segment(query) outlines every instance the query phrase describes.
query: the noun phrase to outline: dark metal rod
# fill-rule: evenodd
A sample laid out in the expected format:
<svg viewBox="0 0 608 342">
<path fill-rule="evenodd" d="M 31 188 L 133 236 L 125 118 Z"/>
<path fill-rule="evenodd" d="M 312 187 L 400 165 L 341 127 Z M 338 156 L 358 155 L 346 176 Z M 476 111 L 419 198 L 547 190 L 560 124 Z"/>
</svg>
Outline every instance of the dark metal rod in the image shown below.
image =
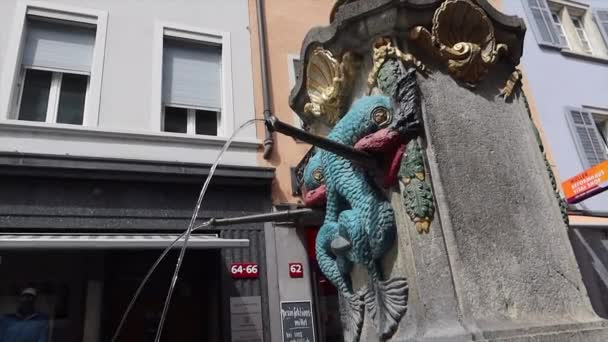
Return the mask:
<svg viewBox="0 0 608 342">
<path fill-rule="evenodd" d="M 373 167 L 378 166 L 378 160 L 368 153 L 356 149 L 350 146 L 339 143 L 326 138 L 312 134 L 280 121 L 276 116 L 272 116 L 266 119 L 266 125 L 269 129 L 289 136 L 323 149 L 363 165 Z"/>
<path fill-rule="evenodd" d="M 309 217 L 314 217 L 321 214 L 321 210 L 306 208 L 301 209 L 297 209 L 280 211 L 268 213 L 249 215 L 237 217 L 215 219 L 211 219 L 206 223 L 194 228 L 197 229 L 206 226 L 212 227 L 221 226 L 225 226 L 237 224 L 251 223 L 268 222 L 286 221 Z"/>
</svg>

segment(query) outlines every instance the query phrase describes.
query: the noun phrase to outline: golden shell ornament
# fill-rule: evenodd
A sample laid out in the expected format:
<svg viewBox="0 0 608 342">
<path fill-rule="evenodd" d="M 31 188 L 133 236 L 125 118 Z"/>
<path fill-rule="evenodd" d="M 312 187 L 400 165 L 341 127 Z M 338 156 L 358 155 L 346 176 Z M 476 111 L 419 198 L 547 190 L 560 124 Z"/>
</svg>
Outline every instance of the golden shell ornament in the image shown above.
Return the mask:
<svg viewBox="0 0 608 342">
<path fill-rule="evenodd" d="M 409 33 L 410 39 L 417 41 L 429 48 L 447 62 L 448 70 L 454 77 L 473 86 L 483 79 L 487 73 L 490 66 L 496 63 L 501 54 L 507 51 L 507 45 L 496 43 L 493 24 L 482 9 L 469 0 L 447 0 L 434 12 L 432 32 L 421 26 L 412 28 Z"/>
<path fill-rule="evenodd" d="M 334 125 L 344 113 L 344 106 L 350 91 L 349 86 L 353 78 L 355 62 L 352 53 L 346 52 L 342 57 L 341 62 L 338 62 L 330 51 L 319 47 L 313 51 L 306 67 L 306 87 L 310 102 L 305 105 L 304 110 L 306 113 L 322 119 L 331 125 Z"/>
</svg>

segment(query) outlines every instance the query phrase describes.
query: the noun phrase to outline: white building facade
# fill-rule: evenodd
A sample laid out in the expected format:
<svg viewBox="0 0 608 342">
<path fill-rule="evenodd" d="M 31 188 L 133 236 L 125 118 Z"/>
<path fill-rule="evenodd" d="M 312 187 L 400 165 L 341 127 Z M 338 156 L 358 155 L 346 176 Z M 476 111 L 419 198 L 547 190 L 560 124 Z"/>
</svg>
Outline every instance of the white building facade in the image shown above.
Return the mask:
<svg viewBox="0 0 608 342">
<path fill-rule="evenodd" d="M 562 182 L 608 159 L 608 53 L 608 2 L 603 0 L 502 0 L 502 8 L 505 13 L 517 15 L 525 19 L 528 30 L 524 44 L 524 54 L 521 65 L 529 90 L 528 96 L 535 109 L 546 144 L 553 162 L 553 167 Z M 578 203 L 569 205 L 571 240 L 589 293 L 596 311 L 603 317 L 608 317 L 608 234 L 608 191 Z"/>
<path fill-rule="evenodd" d="M 244 122 L 254 118 L 253 90 L 248 1 L 154 1 L 150 2 L 126 1 L 11 1 L 0 3 L 0 10 L 5 19 L 1 21 L 0 52 L 1 78 L 0 103 L 1 137 L 0 148 L 4 151 L 61 155 L 125 158 L 147 160 L 211 163 L 223 142 Z M 234 147 L 224 159 L 227 164 L 255 166 L 258 142 L 251 127 L 238 135 Z M 208 74 L 207 78 L 193 77 L 198 73 Z"/>
</svg>

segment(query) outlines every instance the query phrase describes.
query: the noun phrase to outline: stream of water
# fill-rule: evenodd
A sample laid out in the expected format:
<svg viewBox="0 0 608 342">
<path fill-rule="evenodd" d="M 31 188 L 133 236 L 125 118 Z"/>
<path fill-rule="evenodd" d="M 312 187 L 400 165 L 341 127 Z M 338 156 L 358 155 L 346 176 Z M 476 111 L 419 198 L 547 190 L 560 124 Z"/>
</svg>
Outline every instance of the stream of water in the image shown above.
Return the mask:
<svg viewBox="0 0 608 342">
<path fill-rule="evenodd" d="M 164 304 L 163 309 L 156 333 L 155 342 L 159 342 L 161 337 L 166 317 L 171 300 L 188 244 L 190 236 L 193 231 L 214 225 L 212 219 L 198 226 L 194 226 L 196 221 L 204 198 L 208 187 L 216 169 L 223 155 L 240 131 L 258 121 L 264 121 L 261 119 L 252 119 L 242 124 L 230 137 L 223 146 L 212 165 L 200 192 L 190 221 L 186 231 L 181 234 L 164 250 L 156 261 L 151 267 L 142 281 L 139 285 L 130 302 L 124 312 L 113 336 L 111 342 L 115 342 L 120 334 L 120 332 L 130 312 L 147 282 L 157 267 L 173 247 L 183 238 L 183 241 L 172 278 Z"/>
</svg>

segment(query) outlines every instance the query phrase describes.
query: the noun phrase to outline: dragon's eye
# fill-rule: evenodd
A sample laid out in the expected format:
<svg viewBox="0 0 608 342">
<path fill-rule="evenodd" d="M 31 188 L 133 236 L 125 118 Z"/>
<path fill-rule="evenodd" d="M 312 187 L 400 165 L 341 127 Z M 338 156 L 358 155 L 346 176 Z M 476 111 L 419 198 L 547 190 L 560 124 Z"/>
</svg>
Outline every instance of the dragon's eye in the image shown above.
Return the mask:
<svg viewBox="0 0 608 342">
<path fill-rule="evenodd" d="M 324 181 L 324 177 L 322 171 L 319 169 L 315 169 L 312 174 L 313 179 L 318 182 L 321 183 Z"/>
<path fill-rule="evenodd" d="M 383 107 L 378 107 L 373 110 L 372 114 L 372 118 L 375 123 L 380 126 L 386 124 L 390 122 L 391 118 L 390 114 L 387 108 Z"/>
</svg>

